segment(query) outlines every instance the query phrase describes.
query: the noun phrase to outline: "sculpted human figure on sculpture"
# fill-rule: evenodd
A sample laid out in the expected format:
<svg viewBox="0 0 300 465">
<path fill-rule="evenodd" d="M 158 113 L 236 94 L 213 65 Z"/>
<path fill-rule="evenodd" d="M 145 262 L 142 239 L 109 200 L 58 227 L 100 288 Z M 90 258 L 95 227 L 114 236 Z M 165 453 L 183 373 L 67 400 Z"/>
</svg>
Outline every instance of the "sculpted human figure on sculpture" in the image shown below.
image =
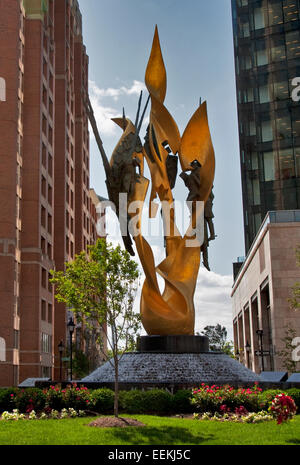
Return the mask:
<svg viewBox="0 0 300 465">
<path fill-rule="evenodd" d="M 207 252 L 208 242 L 215 237 L 212 221 L 213 215 L 211 210 L 213 197 L 212 191 L 215 169 L 215 160 L 208 122 L 206 102 L 201 103 L 191 118 L 181 137 L 175 121 L 164 105 L 167 85 L 166 71 L 162 55 L 157 26 L 145 75 L 145 82 L 149 96 L 140 119 L 142 92 L 140 98 L 135 123 L 124 116 L 112 120 L 124 131 L 109 161 L 107 160 L 97 128 L 90 101 L 87 106 L 89 116 L 103 160 L 107 178 L 108 199 L 116 204 L 116 212 L 126 216 L 128 223 L 134 216 L 137 228 L 133 238 L 145 275 L 141 296 L 140 308 L 143 325 L 148 335 L 194 335 L 195 314 L 194 297 L 200 263 L 201 247 L 204 258 L 204 264 L 208 269 Z M 166 258 L 156 266 L 152 249 L 141 233 L 142 207 L 131 213 L 130 205 L 134 202 L 144 203 L 149 189 L 150 191 L 149 218 L 156 217 L 159 205 L 163 206 L 161 211 L 164 227 L 168 226 L 168 230 L 164 232 Z M 186 232 L 182 237 L 177 227 L 174 206 L 173 189 L 176 184 L 179 162 L 182 170 L 180 177 L 188 189 L 187 201 L 190 211 L 190 222 Z M 211 237 L 206 238 L 204 233 L 204 244 L 198 239 L 197 230 L 202 209 L 196 208 L 198 203 L 206 205 L 206 218 Z M 151 104 L 149 121 L 143 145 L 139 135 L 149 100 Z M 134 256 L 133 244 L 127 227 L 127 235 L 122 234 L 125 247 Z M 128 194 L 127 212 L 120 212 L 119 194 Z M 157 274 L 165 280 L 165 287 L 162 293 L 159 288 Z M 145 177 L 144 168 L 146 162 L 150 172 L 150 180 Z"/>
</svg>

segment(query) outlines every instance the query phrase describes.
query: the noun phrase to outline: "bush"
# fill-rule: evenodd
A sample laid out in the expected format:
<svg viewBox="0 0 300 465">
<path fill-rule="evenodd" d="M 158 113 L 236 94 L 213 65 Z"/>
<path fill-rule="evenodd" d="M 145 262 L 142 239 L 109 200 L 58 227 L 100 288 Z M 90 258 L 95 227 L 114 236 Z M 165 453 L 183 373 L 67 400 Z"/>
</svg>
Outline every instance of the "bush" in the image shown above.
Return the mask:
<svg viewBox="0 0 300 465">
<path fill-rule="evenodd" d="M 15 401 L 15 397 L 18 390 L 17 388 L 1 388 L 0 391 L 0 413 L 7 411 L 11 412 L 16 408 Z"/>
<path fill-rule="evenodd" d="M 167 413 L 171 411 L 172 405 L 172 395 L 166 391 L 162 389 L 152 389 L 148 391 L 143 391 L 135 389 L 130 391 L 121 391 L 119 399 L 121 409 L 129 413 Z"/>
<path fill-rule="evenodd" d="M 68 385 L 64 390 L 59 386 L 52 386 L 47 390 L 44 391 L 46 398 L 46 406 L 48 409 L 52 409 L 60 411 L 64 408 L 73 408 L 77 410 L 82 410 L 93 407 L 93 399 L 91 394 L 89 390 L 85 387 L 78 387 L 76 383 Z"/>
<path fill-rule="evenodd" d="M 260 396 L 261 408 L 267 411 L 276 395 L 283 393 L 285 393 L 287 392 L 282 390 L 276 389 L 269 389 L 262 392 L 261 392 Z"/>
<path fill-rule="evenodd" d="M 147 412 L 154 413 L 164 414 L 170 412 L 172 408 L 172 395 L 168 391 L 161 389 L 152 389 L 145 392 L 145 403 L 146 403 L 145 407 Z"/>
<path fill-rule="evenodd" d="M 41 390 L 37 388 L 27 388 L 26 390 L 20 389 L 15 395 L 15 408 L 19 410 L 22 413 L 29 413 L 34 410 L 34 411 L 38 412 L 44 409 L 46 402 L 46 398 L 45 393 Z"/>
<path fill-rule="evenodd" d="M 145 413 L 147 409 L 146 410 L 145 401 L 145 391 L 134 389 L 135 390 L 125 391 L 120 391 L 119 396 L 119 404 L 121 409 L 129 413 Z"/>
<path fill-rule="evenodd" d="M 297 413 L 300 414 L 300 389 L 296 388 L 290 388 L 285 391 L 287 395 L 288 395 L 293 398 L 294 401 L 297 407 Z"/>
<path fill-rule="evenodd" d="M 172 397 L 172 411 L 179 414 L 180 413 L 193 413 L 194 411 L 194 407 L 191 402 L 192 396 L 192 392 L 189 390 L 178 390 Z"/>
<path fill-rule="evenodd" d="M 92 391 L 93 407 L 96 412 L 103 413 L 110 413 L 113 411 L 114 405 L 114 391 L 111 390 L 106 388 L 101 388 L 103 389 L 99 389 Z"/>
<path fill-rule="evenodd" d="M 220 412 L 221 406 L 223 410 L 225 407 L 231 411 L 242 406 L 249 412 L 258 412 L 261 408 L 261 402 L 260 395 L 262 390 L 255 385 L 252 389 L 248 388 L 247 389 L 241 388 L 235 389 L 229 385 L 221 386 L 217 386 L 215 385 L 209 386 L 204 383 L 202 383 L 201 387 L 193 391 L 192 403 L 196 408 L 198 412 L 212 412 L 210 413 Z"/>
</svg>

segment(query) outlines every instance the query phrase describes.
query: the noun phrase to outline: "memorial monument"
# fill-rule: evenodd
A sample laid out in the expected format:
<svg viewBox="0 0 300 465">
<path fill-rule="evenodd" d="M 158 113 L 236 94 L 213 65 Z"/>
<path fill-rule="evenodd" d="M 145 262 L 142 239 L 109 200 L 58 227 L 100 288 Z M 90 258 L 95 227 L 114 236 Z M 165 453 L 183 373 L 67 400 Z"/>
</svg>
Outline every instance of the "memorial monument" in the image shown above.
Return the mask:
<svg viewBox="0 0 300 465">
<path fill-rule="evenodd" d="M 121 231 L 125 247 L 131 255 L 135 254 L 132 244 L 133 239 L 145 275 L 140 304 L 141 320 L 147 335 L 140 338 L 137 352 L 124 355 L 120 364 L 120 383 L 142 383 L 191 385 L 200 382 L 253 382 L 258 379 L 256 375 L 225 354 L 209 352 L 209 338 L 194 335 L 195 323 L 194 296 L 202 253 L 204 266 L 209 270 L 207 249 L 210 241 L 215 239 L 212 208 L 213 195 L 212 190 L 215 173 L 215 156 L 209 128 L 206 102 L 200 103 L 181 136 L 176 123 L 164 104 L 167 86 L 167 76 L 156 26 L 151 52 L 145 75 L 145 82 L 149 96 L 142 112 L 142 93 L 140 98 L 135 123 L 125 116 L 124 110 L 123 117 L 112 119 L 124 131 L 109 161 L 104 151 L 90 103 L 88 107 L 89 116 L 102 157 L 106 174 L 106 182 L 109 200 L 114 203 L 121 225 Z M 142 235 L 141 228 L 143 207 L 149 189 L 150 192 L 149 217 L 156 218 L 160 204 L 163 222 L 166 258 L 156 267 L 152 248 Z M 189 225 L 185 234 L 181 235 L 176 225 L 173 192 L 181 168 L 180 178 L 188 190 L 187 201 L 190 213 Z M 81 381 L 88 382 L 113 382 L 113 370 L 108 362 Z M 150 102 L 149 124 L 143 144 L 140 137 L 141 125 Z M 157 274 L 165 280 L 164 292 L 160 291 Z M 149 165 L 150 179 L 145 176 L 145 164 Z M 120 203 L 125 194 L 127 204 Z M 134 226 L 130 222 L 135 217 Z"/>
</svg>

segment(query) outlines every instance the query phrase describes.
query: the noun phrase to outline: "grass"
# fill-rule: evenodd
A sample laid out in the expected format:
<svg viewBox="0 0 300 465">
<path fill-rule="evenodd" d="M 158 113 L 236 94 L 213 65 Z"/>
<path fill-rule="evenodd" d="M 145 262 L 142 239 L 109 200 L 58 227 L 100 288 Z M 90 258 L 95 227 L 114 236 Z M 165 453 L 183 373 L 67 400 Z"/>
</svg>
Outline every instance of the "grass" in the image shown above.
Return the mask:
<svg viewBox="0 0 300 465">
<path fill-rule="evenodd" d="M 135 418 L 144 423 L 147 427 L 109 428 L 95 428 L 86 426 L 95 418 L 83 418 L 56 420 L 50 420 L 0 421 L 0 445 L 300 445 L 300 415 L 287 424 L 277 425 L 275 421 L 256 424 L 220 423 L 221 422 L 200 421 L 189 419 L 172 418 L 141 415 L 125 415 Z"/>
</svg>

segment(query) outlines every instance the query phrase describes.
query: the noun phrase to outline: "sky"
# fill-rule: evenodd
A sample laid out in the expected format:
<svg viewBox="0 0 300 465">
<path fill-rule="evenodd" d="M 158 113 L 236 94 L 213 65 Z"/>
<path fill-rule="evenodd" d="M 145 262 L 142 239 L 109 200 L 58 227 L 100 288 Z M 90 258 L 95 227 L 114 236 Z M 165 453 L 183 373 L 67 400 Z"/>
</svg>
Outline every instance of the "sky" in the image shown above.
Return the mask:
<svg viewBox="0 0 300 465">
<path fill-rule="evenodd" d="M 214 185 L 214 221 L 217 238 L 209 247 L 210 272 L 201 266 L 195 295 L 196 323 L 195 331 L 201 332 L 206 325 L 222 324 L 226 327 L 229 339 L 232 339 L 232 315 L 230 295 L 233 281 L 232 274 L 232 262 L 244 254 L 244 246 L 240 166 L 232 28 L 231 0 L 132 0 L 79 0 L 83 21 L 83 38 L 89 57 L 90 96 L 105 151 L 109 158 L 123 132 L 109 119 L 121 115 L 124 107 L 127 116 L 134 121 L 140 92 L 144 88 L 144 76 L 151 49 L 155 26 L 157 24 L 167 76 L 167 91 L 165 105 L 177 123 L 181 134 L 198 106 L 200 98 L 207 101 L 209 122 L 216 159 L 216 171 Z M 91 130 L 91 145 L 90 184 L 100 196 L 107 197 L 104 168 Z M 153 246 L 157 263 L 164 258 L 162 243 L 153 238 L 145 236 Z M 183 201 L 188 194 L 182 180 L 178 179 L 174 194 L 176 199 Z M 118 233 L 112 228 L 109 232 L 109 239 L 118 241 Z M 108 223 L 114 226 L 114 214 L 108 211 Z M 147 115 L 140 135 L 143 141 L 147 120 Z M 144 101 L 148 95 L 144 90 Z"/>
</svg>

